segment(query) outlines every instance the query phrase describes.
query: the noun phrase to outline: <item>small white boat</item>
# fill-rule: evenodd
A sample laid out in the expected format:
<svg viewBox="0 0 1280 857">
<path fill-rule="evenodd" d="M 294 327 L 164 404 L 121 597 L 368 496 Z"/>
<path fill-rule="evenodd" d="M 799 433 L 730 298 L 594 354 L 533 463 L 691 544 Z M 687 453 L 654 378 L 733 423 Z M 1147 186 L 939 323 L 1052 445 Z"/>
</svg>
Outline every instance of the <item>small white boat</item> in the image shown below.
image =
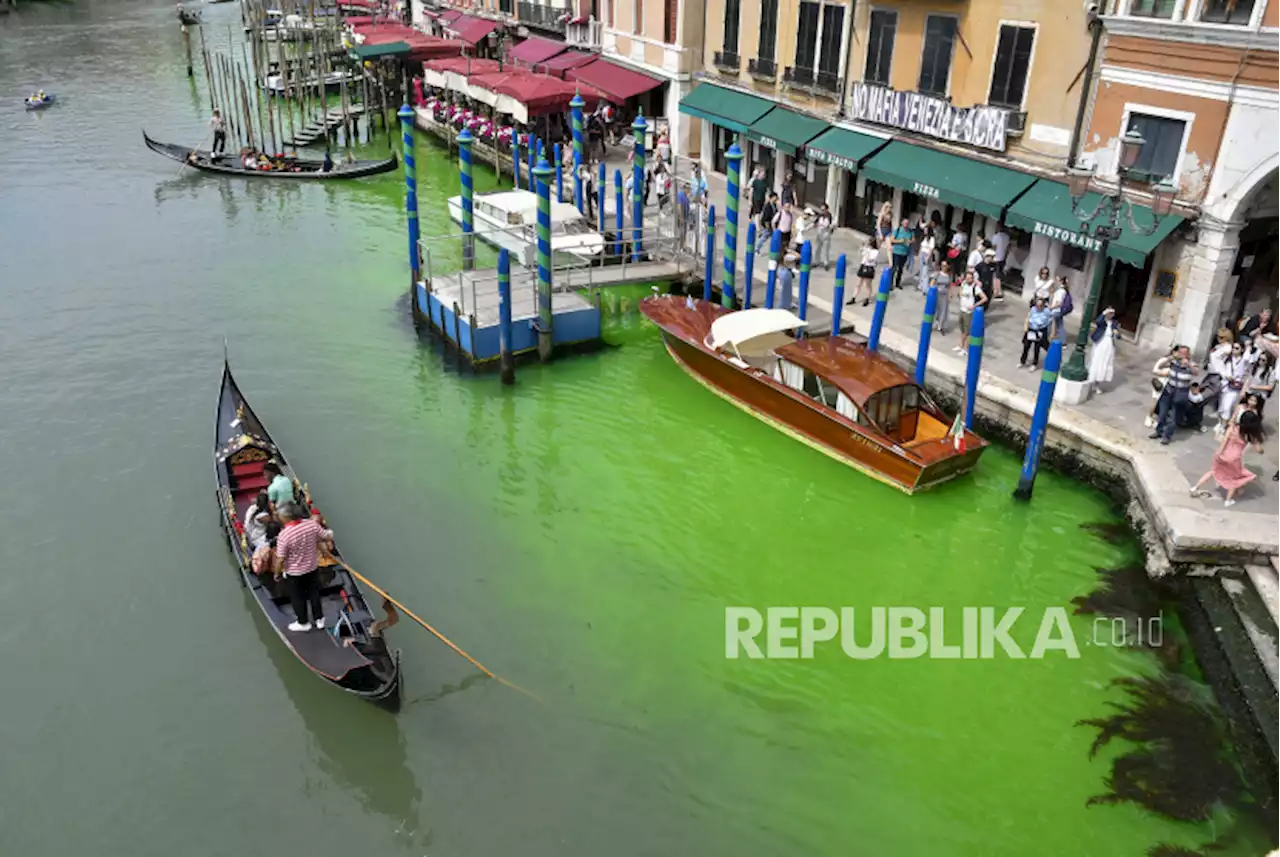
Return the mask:
<svg viewBox="0 0 1280 857">
<path fill-rule="evenodd" d="M 508 190 L 478 194 L 473 197 L 473 223 L 476 235 L 496 247 L 508 249 L 516 263 L 528 266 L 536 265 L 536 239 L 537 195 L 529 190 Z M 553 257 L 552 264 L 579 263 L 599 255 L 604 249 L 605 241 L 594 225 L 571 204 L 551 200 L 551 240 Z M 447 199 L 451 219 L 460 224 L 462 218 L 461 195 Z"/>
</svg>

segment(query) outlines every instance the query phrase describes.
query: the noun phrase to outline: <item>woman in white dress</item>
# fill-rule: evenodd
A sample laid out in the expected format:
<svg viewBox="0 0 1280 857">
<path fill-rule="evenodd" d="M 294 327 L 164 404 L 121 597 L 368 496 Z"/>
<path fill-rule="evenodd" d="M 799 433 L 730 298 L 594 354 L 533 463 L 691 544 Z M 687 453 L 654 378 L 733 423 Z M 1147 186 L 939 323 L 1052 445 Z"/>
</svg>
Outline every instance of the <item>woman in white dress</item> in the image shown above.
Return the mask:
<svg viewBox="0 0 1280 857">
<path fill-rule="evenodd" d="M 1094 330 L 1091 336 L 1093 345 L 1088 368 L 1088 380 L 1094 385 L 1110 383 L 1113 379 L 1115 350 L 1115 339 L 1118 326 L 1115 320 L 1115 309 L 1108 306 L 1096 320 Z M 1098 387 L 1097 392 L 1106 392 Z"/>
</svg>

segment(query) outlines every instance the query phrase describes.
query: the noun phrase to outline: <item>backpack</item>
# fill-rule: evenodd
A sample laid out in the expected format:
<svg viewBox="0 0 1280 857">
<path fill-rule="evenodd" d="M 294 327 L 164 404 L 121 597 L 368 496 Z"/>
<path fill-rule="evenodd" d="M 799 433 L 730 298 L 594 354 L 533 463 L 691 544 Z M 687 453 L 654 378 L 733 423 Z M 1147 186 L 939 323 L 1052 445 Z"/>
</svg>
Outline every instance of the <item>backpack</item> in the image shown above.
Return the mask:
<svg viewBox="0 0 1280 857">
<path fill-rule="evenodd" d="M 1060 308 L 1061 315 L 1064 317 L 1068 315 L 1072 312 L 1074 307 L 1071 294 L 1068 290 L 1065 294 L 1062 302 Z"/>
</svg>

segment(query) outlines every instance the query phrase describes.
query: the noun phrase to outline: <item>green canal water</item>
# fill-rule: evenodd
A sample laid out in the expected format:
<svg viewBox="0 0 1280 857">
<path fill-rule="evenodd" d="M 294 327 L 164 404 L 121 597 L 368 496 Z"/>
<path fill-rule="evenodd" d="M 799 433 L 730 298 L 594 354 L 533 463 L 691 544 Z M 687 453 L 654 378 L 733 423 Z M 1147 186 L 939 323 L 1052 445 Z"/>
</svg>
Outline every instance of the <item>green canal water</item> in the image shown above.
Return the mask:
<svg viewBox="0 0 1280 857">
<path fill-rule="evenodd" d="M 841 467 L 730 408 L 685 377 L 634 313 L 611 324 L 612 349 L 542 367 L 520 367 L 516 388 L 454 371 L 451 358 L 415 334 L 408 319 L 401 176 L 315 187 L 187 175 L 141 146 L 142 127 L 161 140 L 198 141 L 206 131 L 204 90 L 187 82 L 171 5 L 120 1 L 29 9 L 0 22 L 0 437 L 0 645 L 0 854 L 739 855 L 1140 855 L 1159 841 L 1193 845 L 1233 831 L 1229 855 L 1261 854 L 1266 839 L 1239 816 L 1222 811 L 1211 824 L 1177 824 L 1131 804 L 1091 807 L 1118 747 L 1087 758 L 1094 731 L 1077 725 L 1120 697 L 1111 680 L 1157 670 L 1150 654 L 1090 645 L 1090 624 L 1073 616 L 1081 658 L 851 661 L 829 645 L 810 661 L 725 659 L 725 607 L 738 605 L 903 606 L 1023 606 L 1034 616 L 1095 588 L 1096 569 L 1135 562 L 1137 546 L 1102 542 L 1078 527 L 1118 516 L 1094 490 L 1044 473 L 1030 507 L 1010 503 L 1018 459 L 993 448 L 974 477 L 910 499 Z M 488 680 L 407 621 L 392 633 L 404 652 L 407 703 L 396 717 L 333 693 L 284 653 L 237 584 L 215 517 L 208 446 L 224 336 L 242 387 L 310 485 L 352 561 L 494 669 L 542 697 L 545 706 Z M 424 234 L 448 231 L 442 201 L 457 185 L 446 153 L 420 145 Z M 221 46 L 240 22 L 235 4 L 205 7 L 206 39 Z M 39 86 L 60 96 L 55 109 L 28 116 L 18 102 Z M 1035 623 L 1014 633 L 1029 646 Z"/>
</svg>

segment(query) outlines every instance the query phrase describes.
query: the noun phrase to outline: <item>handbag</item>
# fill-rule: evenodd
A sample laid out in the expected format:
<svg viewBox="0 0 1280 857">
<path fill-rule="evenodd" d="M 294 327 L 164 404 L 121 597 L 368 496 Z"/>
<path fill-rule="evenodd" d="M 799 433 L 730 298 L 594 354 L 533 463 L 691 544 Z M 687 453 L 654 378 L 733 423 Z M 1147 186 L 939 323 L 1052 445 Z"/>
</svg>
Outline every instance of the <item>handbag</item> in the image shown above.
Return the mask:
<svg viewBox="0 0 1280 857">
<path fill-rule="evenodd" d="M 951 247 L 947 252 L 947 257 L 949 260 L 953 260 L 959 257 L 961 250 L 956 247 Z"/>
</svg>

